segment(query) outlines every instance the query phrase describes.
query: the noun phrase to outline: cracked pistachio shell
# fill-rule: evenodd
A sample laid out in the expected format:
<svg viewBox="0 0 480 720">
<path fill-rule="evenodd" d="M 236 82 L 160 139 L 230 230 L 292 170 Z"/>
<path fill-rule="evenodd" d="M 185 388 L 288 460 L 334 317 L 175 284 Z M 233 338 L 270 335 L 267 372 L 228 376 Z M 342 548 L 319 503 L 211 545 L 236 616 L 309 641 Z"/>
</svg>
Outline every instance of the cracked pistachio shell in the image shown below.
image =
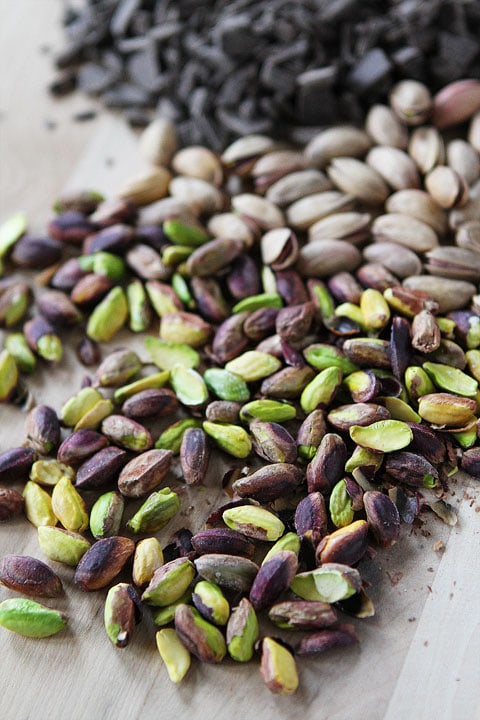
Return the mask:
<svg viewBox="0 0 480 720">
<path fill-rule="evenodd" d="M 26 637 L 39 638 L 48 637 L 64 629 L 67 623 L 65 616 L 58 611 L 46 607 L 34 601 L 21 598 L 11 598 L 0 603 L 0 626 L 17 633 Z"/>
<path fill-rule="evenodd" d="M 32 481 L 28 481 L 25 485 L 23 492 L 25 515 L 30 522 L 37 527 L 48 525 L 55 526 L 58 520 L 53 510 L 51 497 L 45 490 L 36 483 Z"/>
<path fill-rule="evenodd" d="M 50 560 L 63 563 L 67 565 L 75 567 L 86 552 L 91 546 L 90 542 L 80 534 L 71 532 L 60 528 L 49 526 L 40 526 L 38 529 L 38 540 L 41 550 Z"/>
<path fill-rule="evenodd" d="M 176 342 L 171 342 L 157 338 L 151 337 L 147 337 L 144 341 L 145 347 L 153 363 L 163 370 L 171 370 L 177 365 L 186 368 L 196 368 L 200 363 L 200 357 L 198 353 L 195 349 L 184 343 Z"/>
<path fill-rule="evenodd" d="M 276 541 L 284 534 L 285 527 L 282 521 L 275 515 L 266 509 L 252 505 L 244 505 L 227 509 L 223 512 L 222 517 L 226 525 L 232 529 L 238 531 L 251 538 L 269 541 Z"/>
<path fill-rule="evenodd" d="M 247 383 L 256 381 L 264 378 L 272 374 L 281 368 L 281 361 L 273 355 L 259 351 L 248 351 L 226 363 L 225 369 L 239 376 Z"/>
<path fill-rule="evenodd" d="M 156 570 L 150 582 L 142 596 L 142 600 L 150 605 L 164 607 L 170 605 L 180 598 L 186 591 L 195 576 L 195 568 L 192 562 L 188 558 L 182 557 L 171 561 L 163 565 Z"/>
<path fill-rule="evenodd" d="M 280 695 L 291 695 L 295 693 L 299 684 L 299 679 L 294 656 L 286 647 L 270 637 L 265 637 L 262 642 L 262 654 L 260 668 L 261 675 L 267 687 L 272 693 Z"/>
<path fill-rule="evenodd" d="M 326 407 L 331 403 L 337 392 L 342 382 L 343 375 L 341 369 L 337 367 L 328 367 L 320 372 L 305 388 L 302 393 L 300 399 L 301 406 L 305 413 L 309 413 L 318 408 Z"/>
<path fill-rule="evenodd" d="M 177 494 L 167 487 L 151 494 L 137 511 L 127 524 L 127 526 L 133 533 L 139 533 L 156 532 L 165 526 L 169 521 L 179 510 L 181 505 L 181 501 Z"/>
<path fill-rule="evenodd" d="M 64 527 L 72 532 L 77 532 L 81 533 L 89 527 L 89 517 L 84 502 L 82 498 L 74 487 L 69 477 L 63 476 L 53 488 L 52 497 L 52 507 L 56 516 Z"/>
<path fill-rule="evenodd" d="M 171 370 L 170 377 L 170 383 L 179 401 L 183 404 L 189 407 L 193 407 L 203 405 L 208 399 L 208 390 L 205 381 L 195 369 L 176 366 Z"/>
<path fill-rule="evenodd" d="M 220 423 L 204 421 L 203 428 L 206 434 L 213 439 L 218 446 L 223 450 L 234 457 L 245 458 L 250 454 L 252 447 L 252 441 L 245 429 L 237 425 L 226 423 Z"/>
<path fill-rule="evenodd" d="M 170 679 L 173 683 L 178 684 L 182 681 L 189 669 L 191 662 L 191 658 L 190 653 L 180 640 L 176 632 L 173 628 L 166 628 L 156 632 L 156 642 L 159 653 L 164 663 Z"/>
<path fill-rule="evenodd" d="M 413 434 L 409 426 L 404 422 L 396 420 L 382 420 L 365 427 L 355 425 L 349 428 L 350 438 L 359 445 L 375 452 L 392 452 L 403 448 L 410 444 L 413 438 Z"/>
<path fill-rule="evenodd" d="M 334 525 L 338 528 L 347 526 L 353 521 L 354 515 L 353 504 L 351 499 L 347 492 L 345 481 L 343 478 L 334 486 L 329 501 L 329 510 L 331 519 Z"/>
<path fill-rule="evenodd" d="M 86 330 L 87 336 L 98 342 L 107 342 L 111 340 L 124 325 L 128 317 L 128 303 L 122 287 L 116 286 L 98 303 L 91 314 L 88 321 Z"/>
<path fill-rule="evenodd" d="M 296 575 L 289 588 L 301 598 L 307 600 L 319 600 L 323 602 L 333 603 L 350 597 L 361 590 L 362 582 L 358 570 L 338 563 L 326 563 L 315 569 Z"/>
<path fill-rule="evenodd" d="M 478 382 L 474 379 L 463 372 L 460 369 L 439 363 L 425 362 L 422 367 L 428 374 L 438 388 L 452 393 L 458 395 L 469 397 L 475 397 L 478 391 Z"/>
<path fill-rule="evenodd" d="M 218 368 L 208 368 L 204 374 L 204 380 L 209 390 L 222 400 L 231 401 L 237 401 L 241 402 L 249 400 L 250 396 L 250 392 L 245 381 L 237 375 L 224 369 Z"/>
</svg>

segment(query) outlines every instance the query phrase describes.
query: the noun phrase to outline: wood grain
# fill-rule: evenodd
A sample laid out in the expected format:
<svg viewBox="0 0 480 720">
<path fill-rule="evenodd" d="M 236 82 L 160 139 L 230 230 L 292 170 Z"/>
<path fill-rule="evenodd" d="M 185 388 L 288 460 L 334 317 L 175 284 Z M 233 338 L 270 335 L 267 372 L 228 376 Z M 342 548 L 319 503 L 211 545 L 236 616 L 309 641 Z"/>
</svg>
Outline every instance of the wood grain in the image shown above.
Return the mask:
<svg viewBox="0 0 480 720">
<path fill-rule="evenodd" d="M 54 564 L 66 586 L 66 596 L 54 604 L 69 615 L 69 630 L 47 640 L 34 642 L 0 630 L 0 717 L 5 719 L 96 720 L 119 718 L 126 720 L 180 717 L 201 720 L 209 717 L 266 720 L 273 717 L 324 720 L 404 720 L 450 720 L 474 718 L 480 684 L 478 600 L 480 585 L 478 482 L 459 476 L 452 480 L 452 502 L 458 508 L 460 521 L 452 533 L 438 519 L 428 516 L 421 531 L 404 526 L 399 544 L 361 565 L 362 574 L 372 583 L 370 591 L 378 610 L 374 619 L 356 622 L 361 646 L 300 661 L 301 687 L 295 697 L 275 698 L 263 686 L 256 661 L 244 667 L 227 661 L 218 668 L 195 663 L 181 687 L 171 685 L 155 648 L 154 628 L 147 614 L 130 647 L 120 652 L 107 639 L 102 622 L 104 592 L 86 594 L 73 587 L 71 569 Z M 80 125 L 71 121 L 73 113 L 91 103 L 80 96 L 55 102 L 44 93 L 50 75 L 50 55 L 38 52 L 41 45 L 61 46 L 57 24 L 62 4 L 53 0 L 0 0 L 0 49 L 3 71 L 0 77 L 0 220 L 21 207 L 26 210 L 36 231 L 42 232 L 52 202 L 63 187 L 92 187 L 111 193 L 139 165 L 134 135 L 118 117 L 102 112 L 94 122 Z M 31 382 L 37 402 L 47 402 L 58 409 L 84 374 L 75 361 L 73 333 L 67 342 L 66 357 L 55 370 L 44 366 Z M 198 530 L 211 506 L 224 501 L 219 470 L 210 474 L 206 488 L 186 488 L 173 479 L 171 484 L 181 492 L 183 511 L 159 537 L 164 544 L 174 530 L 186 524 Z M 42 557 L 34 528 L 19 520 L 0 527 L 0 553 L 16 552 Z M 0 451 L 22 442 L 24 416 L 19 408 L 0 406 Z M 447 550 L 441 555 L 432 548 L 437 540 L 444 540 Z M 126 333 L 116 339 L 112 346 L 132 341 Z M 56 129 L 46 129 L 44 119 L 55 119 Z M 13 594 L 0 588 L 0 601 Z M 142 352 L 140 339 L 134 339 L 133 346 Z"/>
</svg>

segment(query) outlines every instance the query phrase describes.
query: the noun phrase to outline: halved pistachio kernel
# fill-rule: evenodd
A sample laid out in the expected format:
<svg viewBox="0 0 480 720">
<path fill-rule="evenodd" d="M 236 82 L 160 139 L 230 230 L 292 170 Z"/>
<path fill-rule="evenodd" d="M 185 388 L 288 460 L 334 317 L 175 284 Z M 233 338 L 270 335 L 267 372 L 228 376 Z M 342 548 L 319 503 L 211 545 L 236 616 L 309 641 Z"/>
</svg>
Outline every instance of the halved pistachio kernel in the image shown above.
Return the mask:
<svg viewBox="0 0 480 720">
<path fill-rule="evenodd" d="M 475 397 L 478 390 L 478 382 L 474 379 L 462 372 L 460 369 L 439 363 L 425 362 L 422 367 L 429 375 L 437 387 L 441 389 L 457 395 L 469 397 Z"/>
<path fill-rule="evenodd" d="M 270 293 L 266 292 L 248 297 L 241 300 L 233 306 L 232 311 L 234 314 L 245 311 L 252 312 L 261 308 L 280 308 L 284 305 L 281 296 L 276 293 Z"/>
<path fill-rule="evenodd" d="M 128 306 L 125 294 L 123 290 L 120 286 L 116 286 L 100 301 L 91 314 L 88 321 L 86 330 L 87 336 L 98 342 L 107 342 L 111 340 L 124 325 L 128 317 Z"/>
<path fill-rule="evenodd" d="M 75 472 L 73 468 L 54 459 L 43 459 L 35 461 L 31 468 L 29 478 L 33 481 L 44 486 L 51 487 L 57 484 L 61 478 L 65 476 L 69 478 L 73 481 L 75 477 Z"/>
<path fill-rule="evenodd" d="M 156 532 L 165 526 L 169 521 L 179 510 L 181 505 L 181 501 L 177 494 L 166 487 L 151 494 L 133 516 L 127 524 L 127 526 L 133 533 L 143 533 Z"/>
<path fill-rule="evenodd" d="M 412 422 L 419 423 L 421 419 L 417 412 L 401 398 L 387 396 L 385 397 L 379 397 L 378 401 L 382 403 L 389 412 L 392 419 L 407 422 Z"/>
<path fill-rule="evenodd" d="M 373 474 L 379 470 L 383 462 L 383 454 L 377 452 L 373 452 L 367 449 L 357 445 L 357 446 L 345 465 L 345 472 L 352 473 L 356 468 L 367 469 Z"/>
<path fill-rule="evenodd" d="M 417 403 L 420 398 L 424 395 L 430 394 L 435 392 L 435 387 L 429 376 L 423 368 L 419 366 L 408 366 L 405 371 L 405 386 L 409 397 L 412 402 Z"/>
<path fill-rule="evenodd" d="M 171 561 L 163 565 L 156 570 L 148 586 L 142 596 L 142 600 L 151 605 L 163 607 L 172 604 L 184 594 L 195 576 L 195 568 L 192 562 L 188 558 L 182 557 Z"/>
<path fill-rule="evenodd" d="M 272 693 L 282 695 L 290 695 L 296 692 L 299 684 L 298 672 L 293 654 L 283 645 L 269 637 L 265 637 L 262 642 L 262 655 L 260 668 L 260 672 L 265 683 L 268 688 Z"/>
<path fill-rule="evenodd" d="M 200 357 L 197 351 L 192 347 L 184 343 L 178 342 L 172 342 L 152 337 L 147 337 L 144 341 L 145 347 L 150 356 L 151 360 L 162 370 L 171 370 L 176 366 L 182 366 L 186 368 L 196 368 L 200 363 Z"/>
<path fill-rule="evenodd" d="M 205 371 L 203 377 L 208 389 L 212 391 L 216 396 L 222 400 L 243 402 L 250 399 L 250 392 L 246 383 L 241 377 L 225 369 L 219 368 L 210 368 Z"/>
<path fill-rule="evenodd" d="M 142 540 L 136 545 L 133 562 L 132 575 L 134 583 L 138 586 L 142 586 L 150 582 L 154 573 L 160 566 L 164 564 L 164 558 L 162 548 L 156 537 L 149 537 Z"/>
<path fill-rule="evenodd" d="M 360 300 L 360 307 L 364 320 L 364 324 L 369 328 L 376 330 L 380 330 L 386 326 L 390 318 L 390 311 L 389 306 L 381 292 L 372 288 L 368 288 L 362 292 Z"/>
<path fill-rule="evenodd" d="M 347 492 L 345 480 L 343 478 L 334 486 L 329 501 L 329 510 L 331 519 L 334 525 L 338 528 L 347 526 L 353 521 L 354 515 L 353 504 L 351 499 Z"/>
<path fill-rule="evenodd" d="M 291 551 L 298 555 L 300 551 L 301 541 L 299 535 L 293 532 L 288 532 L 277 540 L 264 557 L 262 564 L 270 560 L 275 553 L 287 550 Z"/>
<path fill-rule="evenodd" d="M 300 399 L 301 406 L 305 413 L 309 413 L 318 408 L 328 407 L 335 396 L 342 382 L 343 373 L 339 367 L 328 367 L 320 372 L 305 388 L 302 393 Z"/>
<path fill-rule="evenodd" d="M 226 624 L 230 615 L 230 606 L 219 586 L 207 580 L 200 580 L 196 584 L 192 594 L 192 601 L 195 607 L 205 619 L 214 624 L 222 626 Z"/>
<path fill-rule="evenodd" d="M 403 448 L 410 444 L 413 438 L 413 433 L 409 426 L 404 422 L 396 420 L 382 420 L 365 427 L 357 425 L 350 427 L 349 432 L 351 439 L 359 445 L 375 452 L 392 452 Z"/>
<path fill-rule="evenodd" d="M 24 636 L 29 637 L 41 638 L 50 636 L 64 629 L 67 623 L 65 616 L 58 611 L 46 607 L 32 600 L 21 598 L 10 598 L 0 603 L 0 626 Z"/>
<path fill-rule="evenodd" d="M 233 424 L 203 421 L 203 428 L 206 434 L 211 437 L 220 448 L 232 456 L 240 458 L 246 458 L 250 453 L 252 449 L 252 442 L 250 437 L 244 428 Z"/>
<path fill-rule="evenodd" d="M 75 425 L 73 430 L 77 431 L 81 429 L 95 429 L 113 412 L 113 404 L 111 400 L 102 398 L 88 411 L 87 411 Z"/>
<path fill-rule="evenodd" d="M 240 411 L 240 419 L 245 422 L 250 422 L 254 420 L 259 420 L 267 422 L 274 422 L 281 423 L 296 418 L 296 410 L 294 406 L 288 403 L 269 399 L 261 399 L 252 401 L 244 405 Z"/>
<path fill-rule="evenodd" d="M 11 398 L 14 393 L 20 378 L 18 369 L 13 355 L 6 349 L 0 353 L 0 402 L 5 402 L 11 399 Z"/>
<path fill-rule="evenodd" d="M 53 488 L 52 499 L 52 507 L 56 516 L 64 527 L 72 532 L 77 532 L 81 533 L 89 527 L 89 519 L 84 502 L 82 498 L 74 487 L 69 477 L 63 476 Z"/>
<path fill-rule="evenodd" d="M 222 517 L 226 525 L 231 528 L 240 532 L 248 537 L 269 541 L 277 541 L 285 531 L 285 527 L 282 521 L 275 515 L 269 511 L 261 507 L 250 505 L 245 505 L 227 509 L 223 512 Z"/>
<path fill-rule="evenodd" d="M 233 610 L 228 622 L 226 636 L 228 652 L 234 661 L 241 662 L 247 662 L 253 657 L 255 644 L 259 635 L 259 630 L 257 616 L 253 606 L 247 598 L 243 596 L 238 605 Z"/>
<path fill-rule="evenodd" d="M 25 485 L 23 492 L 25 514 L 28 520 L 36 527 L 45 526 L 56 526 L 58 519 L 53 510 L 51 496 L 41 487 L 36 483 L 32 481 L 28 481 Z"/>
<path fill-rule="evenodd" d="M 477 409 L 477 402 L 473 399 L 446 393 L 433 393 L 422 396 L 419 400 L 418 410 L 420 417 L 436 426 L 442 427 L 463 429 L 469 423 L 475 419 L 475 413 Z"/>
<path fill-rule="evenodd" d="M 239 376 L 247 383 L 256 381 L 265 378 L 280 369 L 282 364 L 280 360 L 271 354 L 259 351 L 247 351 L 234 359 L 226 363 L 225 369 Z"/>
<path fill-rule="evenodd" d="M 173 628 L 166 628 L 156 632 L 156 642 L 159 653 L 164 663 L 170 679 L 173 683 L 178 684 L 182 681 L 189 669 L 191 662 L 190 652 L 186 648 L 180 640 L 176 632 Z"/>
<path fill-rule="evenodd" d="M 208 390 L 204 380 L 200 374 L 192 368 L 186 368 L 180 365 L 177 365 L 172 368 L 170 375 L 170 383 L 179 401 L 183 404 L 189 407 L 202 406 L 208 399 Z"/>
<path fill-rule="evenodd" d="M 86 413 L 94 407 L 103 397 L 99 391 L 91 387 L 83 388 L 65 402 L 61 410 L 60 416 L 62 423 L 68 427 L 72 427 L 76 425 Z"/>
<path fill-rule="evenodd" d="M 38 526 L 38 539 L 41 550 L 50 560 L 63 563 L 67 565 L 75 567 L 86 552 L 91 546 L 90 542 L 80 534 L 52 526 Z"/>
<path fill-rule="evenodd" d="M 184 433 L 189 428 L 197 428 L 202 427 L 202 421 L 192 418 L 186 418 L 177 421 L 165 429 L 160 435 L 155 443 L 155 448 L 160 449 L 171 450 L 174 455 L 179 455 Z"/>
<path fill-rule="evenodd" d="M 306 600 L 319 600 L 323 602 L 333 603 L 346 599 L 359 592 L 362 586 L 362 582 L 358 570 L 349 566 L 338 563 L 326 563 L 313 570 L 297 574 L 290 585 L 290 589 L 298 596 Z"/>
<path fill-rule="evenodd" d="M 115 403 L 122 404 L 125 400 L 139 392 L 149 389 L 154 389 L 163 388 L 168 381 L 170 376 L 168 369 L 160 372 L 151 374 L 126 385 L 124 385 L 115 390 L 114 397 Z"/>
</svg>

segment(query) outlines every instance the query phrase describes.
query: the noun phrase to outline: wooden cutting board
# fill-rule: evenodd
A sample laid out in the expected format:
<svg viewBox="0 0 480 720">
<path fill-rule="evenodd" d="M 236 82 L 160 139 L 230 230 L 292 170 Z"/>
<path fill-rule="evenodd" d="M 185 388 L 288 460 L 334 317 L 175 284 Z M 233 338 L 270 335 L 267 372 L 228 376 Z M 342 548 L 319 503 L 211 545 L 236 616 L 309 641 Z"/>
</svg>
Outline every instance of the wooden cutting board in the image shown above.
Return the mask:
<svg viewBox="0 0 480 720">
<path fill-rule="evenodd" d="M 456 720 L 476 717 L 480 683 L 480 644 L 478 600 L 480 594 L 479 481 L 459 475 L 452 480 L 450 501 L 459 511 L 459 524 L 451 530 L 427 513 L 421 530 L 404 525 L 398 545 L 361 564 L 361 572 L 371 583 L 370 593 L 378 611 L 373 619 L 355 621 L 361 645 L 299 661 L 301 685 L 295 697 L 273 697 L 261 682 L 257 660 L 244 667 L 227 660 L 219 667 L 194 662 L 188 676 L 178 688 L 170 683 L 155 646 L 155 629 L 147 615 L 127 650 L 113 648 L 103 628 L 103 592 L 84 594 L 72 584 L 73 570 L 52 563 L 66 586 L 65 598 L 47 603 L 64 611 L 69 617 L 68 630 L 46 640 L 25 639 L 0 629 L 0 718 L 64 720 L 141 719 L 178 717 L 202 720 L 209 717 L 266 720 L 275 716 L 325 720 L 403 720 Z M 93 104 L 77 97 L 59 103 L 48 99 L 43 90 L 50 76 L 50 56 L 39 51 L 40 45 L 60 46 L 57 26 L 60 9 L 56 0 L 0 0 L 0 49 L 3 72 L 0 82 L 0 221 L 19 208 L 28 211 L 32 231 L 42 233 L 52 202 L 62 189 L 89 187 L 111 194 L 139 165 L 134 135 L 121 120 L 103 112 L 91 125 L 71 123 L 71 114 Z M 30 384 L 36 400 L 58 408 L 79 384 L 85 370 L 77 365 L 73 334 L 67 344 L 65 358 L 57 368 L 42 367 Z M 212 506 L 226 501 L 220 486 L 221 473 L 210 473 L 206 488 L 186 488 L 172 480 L 182 497 L 182 513 L 158 536 L 165 545 L 174 530 L 186 525 L 198 531 Z M 42 559 L 34 528 L 23 519 L 0 526 L 0 553 L 30 554 Z M 0 452 L 22 442 L 24 414 L 19 408 L 0 404 Z M 128 333 L 114 339 L 111 348 L 132 341 Z M 444 553 L 434 551 L 434 544 L 441 539 L 446 544 Z M 0 586 L 0 601 L 15 594 Z M 132 345 L 145 356 L 138 337 Z M 55 129 L 46 129 L 45 120 L 56 122 Z"/>
</svg>

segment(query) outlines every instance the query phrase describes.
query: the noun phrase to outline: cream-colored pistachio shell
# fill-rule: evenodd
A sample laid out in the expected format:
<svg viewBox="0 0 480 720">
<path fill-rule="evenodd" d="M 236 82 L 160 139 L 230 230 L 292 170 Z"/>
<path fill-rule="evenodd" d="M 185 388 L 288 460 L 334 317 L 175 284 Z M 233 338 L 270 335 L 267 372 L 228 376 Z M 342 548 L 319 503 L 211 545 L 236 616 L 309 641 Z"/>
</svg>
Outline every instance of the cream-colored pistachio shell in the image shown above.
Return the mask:
<svg viewBox="0 0 480 720">
<path fill-rule="evenodd" d="M 229 212 L 213 215 L 209 220 L 207 226 L 208 231 L 214 237 L 218 237 L 235 238 L 244 242 L 247 247 L 251 246 L 255 239 L 255 235 L 251 227 L 237 214 Z"/>
<path fill-rule="evenodd" d="M 300 199 L 293 203 L 286 210 L 287 224 L 295 229 L 301 230 L 305 230 L 319 220 L 340 211 L 353 209 L 354 203 L 354 198 L 341 192 L 332 190 L 314 194 Z"/>
<path fill-rule="evenodd" d="M 256 223 L 260 228 L 266 230 L 281 227 L 285 224 L 283 213 L 275 204 L 264 198 L 251 193 L 244 193 L 232 197 L 231 204 L 233 209 L 237 212 Z"/>
<path fill-rule="evenodd" d="M 171 174 L 165 167 L 155 167 L 144 171 L 124 184 L 118 193 L 119 197 L 128 198 L 136 204 L 140 206 L 147 205 L 166 196 L 171 178 Z"/>
<path fill-rule="evenodd" d="M 365 122 L 365 129 L 372 139 L 377 145 L 386 145 L 396 147 L 405 150 L 408 144 L 408 132 L 406 127 L 399 119 L 392 109 L 386 105 L 380 104 L 374 104 L 368 112 Z"/>
<path fill-rule="evenodd" d="M 480 176 L 480 157 L 474 147 L 468 142 L 462 139 L 456 139 L 449 142 L 447 146 L 447 162 L 448 166 L 458 173 L 465 181 L 469 185 L 473 184 Z"/>
<path fill-rule="evenodd" d="M 398 148 L 386 146 L 376 146 L 370 150 L 366 158 L 366 162 L 369 166 L 377 171 L 389 186 L 396 190 L 411 188 L 416 188 L 420 186 L 420 180 L 417 168 L 414 162 L 408 154 Z"/>
<path fill-rule="evenodd" d="M 396 213 L 390 213 L 377 217 L 372 224 L 372 234 L 375 241 L 386 242 L 395 242 L 401 245 L 405 246 L 418 253 L 422 253 L 432 249 L 438 245 L 438 238 L 434 230 L 428 225 L 413 217 Z"/>
<path fill-rule="evenodd" d="M 468 142 L 474 147 L 476 151 L 480 153 L 480 111 L 475 113 L 471 120 L 469 129 L 468 134 Z"/>
<path fill-rule="evenodd" d="M 435 126 L 422 126 L 414 130 L 411 135 L 408 147 L 408 153 L 423 174 L 427 173 L 437 165 L 443 164 L 445 157 L 445 150 L 443 138 Z"/>
<path fill-rule="evenodd" d="M 446 209 L 464 206 L 468 200 L 468 188 L 463 178 L 454 170 L 447 166 L 437 166 L 425 177 L 425 187 L 437 204 Z"/>
<path fill-rule="evenodd" d="M 168 118 L 155 118 L 145 129 L 142 133 L 139 139 L 139 151 L 142 157 L 148 162 L 154 165 L 161 166 L 168 166 L 177 147 L 177 138 L 174 124 Z"/>
<path fill-rule="evenodd" d="M 352 211 L 348 212 L 338 213 L 326 217 L 318 221 L 311 226 L 308 231 L 308 240 L 311 241 L 325 239 L 338 239 L 345 240 L 354 244 L 360 243 L 368 237 L 372 218 L 371 214 Z"/>
<path fill-rule="evenodd" d="M 276 144 L 274 140 L 267 136 L 259 134 L 253 134 L 242 137 L 236 140 L 226 148 L 221 157 L 221 161 L 227 166 L 241 165 L 249 160 L 252 165 L 257 158 L 265 153 L 270 151 L 274 148 Z"/>
<path fill-rule="evenodd" d="M 365 131 L 354 126 L 346 125 L 329 128 L 321 132 L 313 138 L 306 146 L 304 152 L 310 166 L 322 169 L 334 158 L 341 156 L 355 157 L 360 158 L 365 156 L 372 144 L 371 140 Z"/>
<path fill-rule="evenodd" d="M 170 194 L 190 207 L 193 212 L 197 214 L 210 214 L 222 210 L 224 203 L 224 198 L 222 193 L 212 184 L 202 179 L 180 175 L 171 180 L 169 187 Z"/>
<path fill-rule="evenodd" d="M 223 170 L 218 156 L 209 149 L 202 146 L 188 146 L 176 152 L 172 159 L 172 168 L 178 174 L 201 179 L 216 186 L 221 185 L 223 178 Z"/>
<path fill-rule="evenodd" d="M 327 174 L 337 187 L 342 191 L 370 205 L 382 205 L 385 201 L 389 194 L 389 189 L 379 173 L 374 168 L 370 167 L 363 162 L 357 159 L 348 157 L 338 157 L 333 159 L 327 170 Z"/>
<path fill-rule="evenodd" d="M 428 118 L 431 113 L 433 105 L 432 97 L 428 88 L 424 84 L 414 80 L 403 80 L 396 84 L 391 91 L 389 100 L 392 108 L 402 122 L 408 125 L 418 125 L 424 122 Z"/>
<path fill-rule="evenodd" d="M 270 186 L 267 191 L 265 197 L 279 207 L 283 207 L 311 194 L 327 191 L 333 188 L 333 184 L 324 173 L 316 169 L 312 168 L 293 172 L 289 172 Z"/>
<path fill-rule="evenodd" d="M 398 213 L 411 216 L 431 226 L 438 235 L 444 235 L 447 230 L 447 217 L 445 212 L 433 199 L 429 193 L 419 189 L 404 189 L 396 192 L 389 196 L 385 204 L 385 210 L 389 213 Z"/>
</svg>

